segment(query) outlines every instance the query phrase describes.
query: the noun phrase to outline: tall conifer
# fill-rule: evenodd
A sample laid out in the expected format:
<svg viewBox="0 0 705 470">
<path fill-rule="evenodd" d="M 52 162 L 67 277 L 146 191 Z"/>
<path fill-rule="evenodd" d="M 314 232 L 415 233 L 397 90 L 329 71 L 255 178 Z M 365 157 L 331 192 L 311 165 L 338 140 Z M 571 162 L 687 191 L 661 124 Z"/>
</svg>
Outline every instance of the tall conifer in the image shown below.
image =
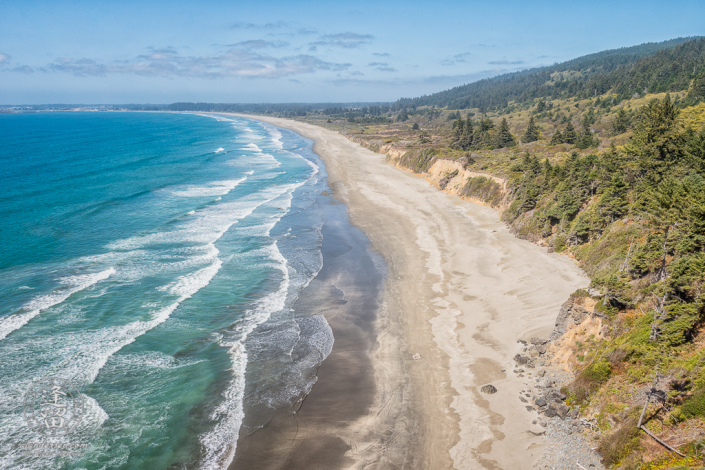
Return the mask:
<svg viewBox="0 0 705 470">
<path fill-rule="evenodd" d="M 516 145 L 516 139 L 514 135 L 512 135 L 506 118 L 503 118 L 497 131 L 496 138 L 496 145 L 501 148 L 507 147 L 511 147 Z"/>
<path fill-rule="evenodd" d="M 537 141 L 539 138 L 539 133 L 538 129 L 535 124 L 534 116 L 531 116 L 525 133 L 522 138 L 522 142 L 527 143 Z"/>
</svg>

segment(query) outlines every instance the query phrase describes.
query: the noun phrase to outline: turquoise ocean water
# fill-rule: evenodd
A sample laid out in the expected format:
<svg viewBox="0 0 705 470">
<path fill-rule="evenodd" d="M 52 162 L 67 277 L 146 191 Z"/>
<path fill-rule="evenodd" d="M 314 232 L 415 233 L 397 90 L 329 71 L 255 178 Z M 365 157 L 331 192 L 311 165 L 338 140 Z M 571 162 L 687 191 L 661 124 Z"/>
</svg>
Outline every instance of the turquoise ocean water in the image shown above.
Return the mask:
<svg viewBox="0 0 705 470">
<path fill-rule="evenodd" d="M 0 468 L 77 468 L 96 469 L 223 468 L 231 461 L 238 435 L 265 423 L 268 411 L 294 402 L 315 383 L 315 368 L 330 352 L 333 339 L 324 318 L 291 312 L 290 306 L 321 267 L 321 212 L 314 201 L 326 187 L 324 166 L 311 149 L 311 142 L 294 133 L 251 120 L 211 115 L 124 113 L 0 114 L 0 342 Z M 23 399 L 33 381 L 53 376 L 72 382 L 85 399 L 85 415 L 73 433 L 61 438 L 44 438 L 25 424 Z M 85 444 L 82 457 L 42 456 L 21 451 L 23 444 L 53 441 Z M 245 409 L 259 411 L 242 426 Z"/>
</svg>

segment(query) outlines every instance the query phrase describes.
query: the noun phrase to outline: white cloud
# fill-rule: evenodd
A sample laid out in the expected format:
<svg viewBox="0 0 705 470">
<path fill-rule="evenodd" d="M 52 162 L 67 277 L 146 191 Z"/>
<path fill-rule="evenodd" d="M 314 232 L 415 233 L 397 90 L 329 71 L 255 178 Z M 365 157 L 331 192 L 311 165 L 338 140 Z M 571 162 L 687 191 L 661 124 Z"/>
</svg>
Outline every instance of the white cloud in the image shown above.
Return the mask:
<svg viewBox="0 0 705 470">
<path fill-rule="evenodd" d="M 374 36 L 367 34 L 361 34 L 349 32 L 344 33 L 330 34 L 322 36 L 316 41 L 310 43 L 311 48 L 315 50 L 316 46 L 331 46 L 345 48 L 356 48 L 362 45 L 370 43 Z"/>
<path fill-rule="evenodd" d="M 133 74 L 146 76 L 215 78 L 234 77 L 246 77 L 275 78 L 292 75 L 313 73 L 319 70 L 341 71 L 349 68 L 352 64 L 327 62 L 310 55 L 301 54 L 293 56 L 277 57 L 260 54 L 244 48 L 233 48 L 222 54 L 211 56 L 182 56 L 172 47 L 162 49 L 153 49 L 147 54 L 139 56 L 132 60 L 116 62 L 109 64 L 101 63 L 89 58 L 78 59 L 59 58 L 47 67 L 52 71 L 70 73 L 77 76 L 102 76 L 119 73 Z"/>
<path fill-rule="evenodd" d="M 289 43 L 282 41 L 251 40 L 245 40 L 231 45 L 235 47 L 240 47 L 248 49 L 280 48 L 285 47 L 289 45 Z"/>
</svg>

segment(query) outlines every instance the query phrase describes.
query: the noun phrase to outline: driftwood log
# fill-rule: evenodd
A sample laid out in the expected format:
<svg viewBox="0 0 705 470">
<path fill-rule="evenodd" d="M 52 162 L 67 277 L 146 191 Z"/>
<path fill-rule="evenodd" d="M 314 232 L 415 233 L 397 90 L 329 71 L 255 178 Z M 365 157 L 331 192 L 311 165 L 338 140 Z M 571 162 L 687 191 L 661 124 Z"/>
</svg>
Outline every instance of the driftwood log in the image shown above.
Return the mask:
<svg viewBox="0 0 705 470">
<path fill-rule="evenodd" d="M 642 422 L 647 408 L 652 394 L 650 390 L 647 394 L 647 398 L 641 413 L 637 426 L 637 428 L 643 431 L 667 449 L 685 458 L 685 455 L 680 452 L 669 445 L 657 437 L 642 425 Z"/>
</svg>

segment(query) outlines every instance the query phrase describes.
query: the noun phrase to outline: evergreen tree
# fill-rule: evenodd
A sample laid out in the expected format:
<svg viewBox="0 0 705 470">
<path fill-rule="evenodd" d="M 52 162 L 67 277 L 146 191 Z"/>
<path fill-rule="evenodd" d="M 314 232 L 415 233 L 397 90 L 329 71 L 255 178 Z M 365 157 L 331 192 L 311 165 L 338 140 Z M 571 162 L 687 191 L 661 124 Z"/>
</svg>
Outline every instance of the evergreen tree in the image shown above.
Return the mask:
<svg viewBox="0 0 705 470">
<path fill-rule="evenodd" d="M 678 110 L 667 95 L 662 102 L 655 98 L 640 109 L 637 121 L 634 127 L 634 135 L 625 148 L 626 154 L 635 160 L 635 165 L 638 172 L 651 182 L 658 183 L 668 175 L 673 176 L 685 176 L 688 170 L 682 166 L 685 162 L 685 133 L 679 128 L 677 120 Z M 673 174 L 677 168 L 679 174 Z"/>
<path fill-rule="evenodd" d="M 538 113 L 543 112 L 546 108 L 546 104 L 545 100 L 541 99 L 539 101 L 537 105 L 536 112 Z"/>
<path fill-rule="evenodd" d="M 488 118 L 485 115 L 480 121 L 477 127 L 475 128 L 474 145 L 475 148 L 482 148 L 493 144 L 491 132 L 494 127 L 494 123 Z"/>
<path fill-rule="evenodd" d="M 613 175 L 609 184 L 599 200 L 598 206 L 602 215 L 608 217 L 611 222 L 625 215 L 628 210 L 628 204 L 627 193 L 628 187 L 620 175 Z"/>
<path fill-rule="evenodd" d="M 627 131 L 630 124 L 630 119 L 624 107 L 620 108 L 612 122 L 611 130 L 610 135 L 615 136 L 621 134 Z"/>
<path fill-rule="evenodd" d="M 467 150 L 471 148 L 473 144 L 474 140 L 474 131 L 472 122 L 470 118 L 468 117 L 463 128 L 462 134 L 460 136 L 458 142 L 458 147 L 463 150 Z"/>
<path fill-rule="evenodd" d="M 692 87 L 689 93 L 689 97 L 697 99 L 705 99 L 705 73 L 704 73 L 694 79 Z"/>
<path fill-rule="evenodd" d="M 522 143 L 527 143 L 537 141 L 539 138 L 539 133 L 538 129 L 535 124 L 534 116 L 531 116 L 525 133 L 522 138 Z"/>
<path fill-rule="evenodd" d="M 563 134 L 563 142 L 571 145 L 575 143 L 577 137 L 575 129 L 570 121 L 569 121 Z"/>
<path fill-rule="evenodd" d="M 498 148 L 502 148 L 507 147 L 512 147 L 516 145 L 516 138 L 511 132 L 506 118 L 503 118 L 497 131 L 496 136 L 495 142 Z"/>
<path fill-rule="evenodd" d="M 453 136 L 451 146 L 457 148 L 464 132 L 465 121 L 461 118 L 458 118 L 453 124 Z"/>
<path fill-rule="evenodd" d="M 595 137 L 593 135 L 589 127 L 585 125 L 588 122 L 584 122 L 582 131 L 580 133 L 577 137 L 575 143 L 576 147 L 581 149 L 585 149 L 599 145 L 599 140 Z"/>
<path fill-rule="evenodd" d="M 692 133 L 688 141 L 687 150 L 689 164 L 700 173 L 705 173 L 705 128 L 699 134 Z"/>
<path fill-rule="evenodd" d="M 562 133 L 557 129 L 553 135 L 550 142 L 550 145 L 555 145 L 562 144 L 564 141 L 564 137 Z"/>
<path fill-rule="evenodd" d="M 663 279 L 666 274 L 666 264 L 669 236 L 673 228 L 683 216 L 686 209 L 687 204 L 683 204 L 688 192 L 687 189 L 687 181 L 679 182 L 670 179 L 665 180 L 655 187 L 650 187 L 646 194 L 646 209 L 652 223 L 662 231 L 663 235 L 662 257 L 660 269 L 657 274 L 657 280 Z"/>
</svg>

